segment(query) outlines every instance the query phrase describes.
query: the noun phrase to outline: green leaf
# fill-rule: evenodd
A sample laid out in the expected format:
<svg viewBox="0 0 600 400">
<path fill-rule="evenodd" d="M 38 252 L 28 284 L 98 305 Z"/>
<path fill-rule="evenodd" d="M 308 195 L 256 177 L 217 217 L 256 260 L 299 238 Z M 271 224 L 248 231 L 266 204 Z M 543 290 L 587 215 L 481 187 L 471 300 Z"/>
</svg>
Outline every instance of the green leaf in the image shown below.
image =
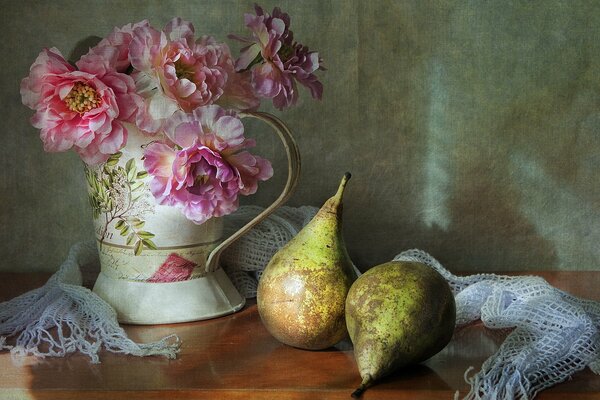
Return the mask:
<svg viewBox="0 0 600 400">
<path fill-rule="evenodd" d="M 124 226 L 120 228 L 120 234 L 121 236 L 125 236 L 130 232 L 130 228 L 129 225 L 124 225 Z"/>
<path fill-rule="evenodd" d="M 118 162 L 120 160 L 116 159 L 111 159 L 109 158 L 105 164 L 105 165 L 110 167 L 115 166 Z M 105 169 L 105 170 L 107 173 L 109 172 Z"/>
<path fill-rule="evenodd" d="M 152 250 L 157 250 L 157 246 L 154 243 L 154 242 L 149 239 L 142 239 L 142 244 L 143 242 L 144 246 Z"/>
<path fill-rule="evenodd" d="M 134 232 L 133 232 L 129 234 L 126 241 L 126 245 L 132 245 L 134 242 L 136 238 L 136 237 Z"/>
<path fill-rule="evenodd" d="M 89 186 L 91 187 L 93 186 L 93 182 L 95 177 L 88 168 L 87 170 L 86 168 L 85 174 L 86 180 Z"/>
<path fill-rule="evenodd" d="M 136 229 L 141 229 L 145 225 L 145 221 L 141 220 L 134 222 L 133 223 L 133 227 Z"/>
<path fill-rule="evenodd" d="M 149 175 L 147 171 L 141 171 L 137 173 L 137 179 L 142 179 L 146 178 Z"/>
<path fill-rule="evenodd" d="M 140 189 L 144 187 L 144 182 L 138 182 L 134 184 L 131 187 L 132 192 L 134 191 L 138 191 Z"/>
<path fill-rule="evenodd" d="M 142 197 L 144 196 L 145 192 L 140 192 L 140 193 L 134 196 L 132 196 L 131 201 L 135 203 L 138 200 Z"/>
<path fill-rule="evenodd" d="M 141 254 L 143 249 L 143 242 L 140 240 L 138 240 L 135 245 L 134 248 L 134 254 L 137 256 Z"/>
<path fill-rule="evenodd" d="M 125 225 L 125 221 L 121 219 L 115 224 L 115 229 L 120 229 Z"/>
<path fill-rule="evenodd" d="M 142 239 L 149 239 L 154 237 L 156 236 L 152 233 L 145 231 L 138 231 L 136 235 Z"/>
<path fill-rule="evenodd" d="M 253 66 L 258 64 L 264 61 L 264 60 L 261 53 L 259 52 L 257 55 L 244 70 L 238 72 L 243 72 L 251 69 Z"/>
<path fill-rule="evenodd" d="M 128 160 L 126 164 L 125 168 L 128 173 L 135 168 L 135 159 L 133 158 L 129 160 Z"/>
</svg>

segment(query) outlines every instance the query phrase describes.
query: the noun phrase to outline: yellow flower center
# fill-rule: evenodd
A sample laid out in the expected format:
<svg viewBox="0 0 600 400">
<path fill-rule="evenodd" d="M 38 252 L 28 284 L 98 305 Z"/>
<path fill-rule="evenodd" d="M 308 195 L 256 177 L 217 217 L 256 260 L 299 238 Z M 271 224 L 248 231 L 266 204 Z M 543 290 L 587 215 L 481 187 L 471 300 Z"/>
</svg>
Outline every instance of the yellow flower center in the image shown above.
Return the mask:
<svg viewBox="0 0 600 400">
<path fill-rule="evenodd" d="M 78 114 L 83 114 L 92 110 L 98 107 L 102 104 L 102 100 L 94 88 L 83 82 L 76 82 L 71 90 L 64 100 L 65 104 L 72 111 L 80 113 Z"/>
</svg>

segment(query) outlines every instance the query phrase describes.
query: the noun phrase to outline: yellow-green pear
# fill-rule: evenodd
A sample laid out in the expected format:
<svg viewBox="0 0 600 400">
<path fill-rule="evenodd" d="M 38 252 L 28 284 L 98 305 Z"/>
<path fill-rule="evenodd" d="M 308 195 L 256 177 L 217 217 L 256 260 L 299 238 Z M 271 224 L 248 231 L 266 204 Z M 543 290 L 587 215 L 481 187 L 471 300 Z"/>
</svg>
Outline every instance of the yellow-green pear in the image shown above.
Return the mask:
<svg viewBox="0 0 600 400">
<path fill-rule="evenodd" d="M 421 362 L 431 357 L 443 349 L 451 339 L 454 330 L 456 314 L 454 297 L 448 284 L 440 274 L 433 269 L 419 262 L 398 262 L 393 261 L 373 267 L 356 280 L 349 291 L 346 302 L 346 319 L 348 331 L 354 347 L 354 354 L 362 380 L 360 387 L 351 396 L 357 397 L 376 380 L 402 367 Z"/>
<path fill-rule="evenodd" d="M 260 316 L 267 330 L 278 340 L 288 345 L 304 349 L 317 350 L 333 346 L 347 336 L 344 307 L 347 293 L 356 276 L 344 243 L 342 231 L 342 198 L 346 184 L 351 175 L 347 172 L 341 182 L 337 193 L 326 202 L 311 221 L 289 242 L 275 254 L 265 269 L 260 279 L 257 291 L 257 305 Z"/>
</svg>

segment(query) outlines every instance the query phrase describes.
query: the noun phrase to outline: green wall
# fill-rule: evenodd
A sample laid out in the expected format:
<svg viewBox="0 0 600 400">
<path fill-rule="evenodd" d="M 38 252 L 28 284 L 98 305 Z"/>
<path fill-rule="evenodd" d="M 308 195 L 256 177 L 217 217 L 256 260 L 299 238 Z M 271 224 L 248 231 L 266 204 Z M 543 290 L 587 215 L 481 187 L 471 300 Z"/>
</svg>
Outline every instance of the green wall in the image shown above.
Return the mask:
<svg viewBox="0 0 600 400">
<path fill-rule="evenodd" d="M 260 3 L 269 10 L 278 4 L 291 15 L 295 37 L 323 56 L 328 70 L 320 75 L 326 88 L 322 102 L 313 102 L 305 91 L 298 107 L 278 114 L 294 131 L 304 158 L 300 185 L 289 205 L 319 205 L 333 192 L 346 169 L 354 173 L 346 195 L 345 232 L 350 254 L 361 269 L 388 260 L 403 249 L 417 247 L 430 252 L 453 270 L 474 271 L 534 269 L 600 269 L 600 1 L 516 1 L 353 0 L 267 1 Z M 0 103 L 3 117 L 0 132 L 0 270 L 55 270 L 73 242 L 93 237 L 81 163 L 74 153 L 44 154 L 37 131 L 28 124 L 32 112 L 20 103 L 19 84 L 42 47 L 56 46 L 67 55 L 86 36 L 105 36 L 113 27 L 147 18 L 158 28 L 176 15 L 194 22 L 197 33 L 214 35 L 224 41 L 228 32 L 243 33 L 243 13 L 251 10 L 253 1 L 7 1 L 1 1 L 0 24 L 4 32 L 0 45 Z M 285 161 L 276 139 L 267 133 L 256 133 L 262 154 L 273 160 L 277 175 L 244 203 L 265 205 L 275 198 L 285 179 Z"/>
</svg>

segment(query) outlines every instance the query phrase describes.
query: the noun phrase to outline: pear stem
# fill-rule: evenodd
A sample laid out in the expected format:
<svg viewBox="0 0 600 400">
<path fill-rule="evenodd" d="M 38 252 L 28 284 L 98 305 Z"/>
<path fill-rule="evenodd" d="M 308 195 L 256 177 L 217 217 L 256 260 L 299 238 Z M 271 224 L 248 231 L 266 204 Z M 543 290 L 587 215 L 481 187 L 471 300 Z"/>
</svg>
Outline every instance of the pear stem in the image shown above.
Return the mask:
<svg viewBox="0 0 600 400">
<path fill-rule="evenodd" d="M 368 374 L 363 378 L 363 380 L 361 384 L 351 395 L 351 397 L 356 399 L 360 398 L 366 389 L 372 385 L 372 381 L 371 376 L 372 375 Z"/>
<path fill-rule="evenodd" d="M 346 185 L 348 181 L 351 177 L 351 173 L 350 172 L 346 172 L 343 177 L 336 193 L 333 197 L 334 200 L 336 204 L 340 204 L 342 201 L 343 195 Z"/>
</svg>

